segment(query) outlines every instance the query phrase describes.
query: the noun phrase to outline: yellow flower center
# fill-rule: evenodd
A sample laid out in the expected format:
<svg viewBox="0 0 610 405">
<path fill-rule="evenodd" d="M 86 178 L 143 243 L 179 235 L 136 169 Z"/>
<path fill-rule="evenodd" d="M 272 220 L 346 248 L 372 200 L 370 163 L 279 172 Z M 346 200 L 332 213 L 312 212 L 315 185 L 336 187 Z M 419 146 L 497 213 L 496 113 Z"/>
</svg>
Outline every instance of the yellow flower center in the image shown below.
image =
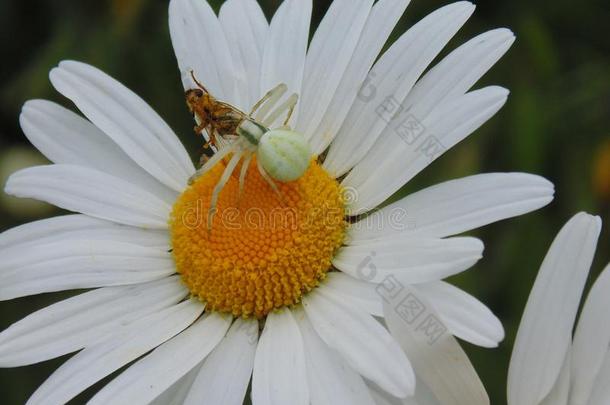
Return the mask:
<svg viewBox="0 0 610 405">
<path fill-rule="evenodd" d="M 344 202 L 340 186 L 314 161 L 304 175 L 296 181 L 288 183 L 278 183 L 280 195 L 276 194 L 259 173 L 253 160 L 248 170 L 243 191 L 240 197 L 238 169 L 221 192 L 211 229 L 208 229 L 208 213 L 212 193 L 225 167 L 224 163 L 219 164 L 197 180 L 178 199 L 173 208 L 171 220 L 172 247 L 178 273 L 193 295 L 206 303 L 208 309 L 240 316 L 261 318 L 276 309 L 297 304 L 303 295 L 318 285 L 331 267 L 331 259 L 343 241 L 346 228 Z"/>
</svg>

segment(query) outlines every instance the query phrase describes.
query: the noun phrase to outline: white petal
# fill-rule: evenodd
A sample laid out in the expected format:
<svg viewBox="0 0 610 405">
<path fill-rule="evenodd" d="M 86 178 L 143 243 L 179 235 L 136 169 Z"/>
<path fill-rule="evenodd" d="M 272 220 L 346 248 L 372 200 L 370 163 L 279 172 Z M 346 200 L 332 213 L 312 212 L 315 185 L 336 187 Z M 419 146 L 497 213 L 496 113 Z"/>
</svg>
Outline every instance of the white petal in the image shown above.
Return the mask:
<svg viewBox="0 0 610 405">
<path fill-rule="evenodd" d="M 220 8 L 219 19 L 223 28 L 234 62 L 234 66 L 243 66 L 245 83 L 241 83 L 237 95 L 239 99 L 236 105 L 248 110 L 260 99 L 260 74 L 265 43 L 269 25 L 258 3 L 254 0 L 228 0 Z"/>
<path fill-rule="evenodd" d="M 610 384 L 607 382 L 610 381 L 610 351 L 606 353 L 606 354 L 603 360 L 603 364 L 600 370 L 589 400 L 588 405 L 607 405 L 610 401 Z"/>
<path fill-rule="evenodd" d="M 4 367 L 14 367 L 39 362 L 66 354 L 94 344 L 109 334 L 113 334 L 116 327 L 123 324 L 128 324 L 146 315 L 163 309 L 176 303 L 186 296 L 188 292 L 180 283 L 178 277 L 170 277 L 163 280 L 139 285 L 102 288 L 81 294 L 49 306 L 38 311 L 15 323 L 0 334 L 0 364 Z"/>
<path fill-rule="evenodd" d="M 125 180 L 161 198 L 169 203 L 174 203 L 178 193 L 162 184 L 139 166 L 128 156 L 104 133 L 88 121 L 76 114 L 54 103 L 43 100 L 30 100 L 24 105 L 20 117 L 21 127 L 31 143 L 53 163 L 76 165 L 95 169 Z"/>
<path fill-rule="evenodd" d="M 513 350 L 508 377 L 508 405 L 536 405 L 549 393 L 558 377 L 572 338 L 572 331 L 582 293 L 593 257 L 601 226 L 600 218 L 581 213 L 571 219 L 561 230 L 552 245 L 541 267 L 523 315 Z"/>
<path fill-rule="evenodd" d="M 392 46 L 373 67 L 369 76 L 370 82 L 366 86 L 372 89 L 372 94 L 362 95 L 356 100 L 330 149 L 328 157 L 330 163 L 325 168 L 336 177 L 345 173 L 364 157 L 387 125 L 388 121 L 379 116 L 379 107 L 386 99 L 393 98 L 400 104 L 412 88 L 416 81 L 430 63 L 465 22 L 475 9 L 470 2 L 459 2 L 444 7 L 432 13 L 415 25 L 397 41 Z"/>
<path fill-rule="evenodd" d="M 244 72 L 235 69 L 230 52 L 229 43 L 226 38 L 221 25 L 207 1 L 193 0 L 171 0 L 169 8 L 169 24 L 171 38 L 185 89 L 193 88 L 193 84 L 190 75 L 191 70 L 213 95 L 221 100 L 231 103 L 238 101 L 236 83 L 243 83 L 245 78 L 237 75 Z"/>
<path fill-rule="evenodd" d="M 425 189 L 410 195 L 372 214 L 365 219 L 351 226 L 349 233 L 349 243 L 356 244 L 367 241 L 383 238 L 391 238 L 401 234 L 442 237 L 458 234 L 504 219 L 524 214 L 544 206 L 553 200 L 554 185 L 542 177 L 520 173 L 491 173 L 471 176 L 442 183 Z"/>
<path fill-rule="evenodd" d="M 367 75 L 391 33 L 411 0 L 380 0 L 373 6 L 359 39 L 357 46 L 336 90 L 332 100 L 328 106 L 320 123 L 313 133 L 310 143 L 314 153 L 322 153 L 335 137 L 348 114 L 353 103 L 358 95 Z M 327 156 L 324 163 L 325 167 L 331 164 Z"/>
<path fill-rule="evenodd" d="M 452 52 L 433 68 L 423 76 L 406 98 L 404 104 L 404 109 L 412 109 L 412 114 L 421 120 L 433 110 L 435 106 L 449 100 L 458 98 L 468 91 L 507 51 L 515 40 L 514 34 L 510 30 L 502 28 L 486 32 L 473 38 Z"/>
<path fill-rule="evenodd" d="M 405 400 L 399 399 L 392 396 L 386 393 L 382 390 L 377 388 L 371 388 L 371 393 L 375 401 L 375 405 L 403 405 Z M 411 398 L 407 398 L 408 401 Z"/>
<path fill-rule="evenodd" d="M 28 401 L 27 405 L 40 404 L 64 404 L 95 383 L 108 375 L 160 345 L 185 329 L 203 312 L 204 306 L 198 301 L 190 300 L 154 313 L 127 326 L 117 324 L 117 329 L 112 337 L 96 345 L 88 347 L 74 356 L 56 370 L 37 390 Z"/>
<path fill-rule="evenodd" d="M 0 255 L 4 255 L 5 249 L 31 249 L 39 245 L 66 240 L 84 240 L 111 241 L 168 250 L 170 245 L 169 235 L 167 231 L 143 229 L 114 223 L 80 214 L 67 215 L 31 222 L 8 230 L 0 234 Z"/>
<path fill-rule="evenodd" d="M 350 308 L 342 303 L 330 293 L 326 293 L 322 288 L 303 297 L 303 305 L 308 317 L 316 332 L 329 347 L 339 352 L 348 364 L 362 376 L 374 382 L 387 392 L 398 397 L 405 397 L 413 394 L 415 387 L 415 377 L 409 361 L 400 348 L 384 327 L 371 316 L 355 308 Z"/>
<path fill-rule="evenodd" d="M 373 0 L 334 0 L 330 6 L 325 16 L 316 30 L 307 54 L 300 107 L 299 119 L 295 129 L 312 142 L 318 125 L 332 100 L 353 55 L 373 4 Z M 314 146 L 313 153 L 318 155 L 321 151 Z"/>
<path fill-rule="evenodd" d="M 332 405 L 339 404 L 362 405 L 375 405 L 367 387 L 361 377 L 345 363 L 337 353 L 329 349 L 317 334 L 303 312 L 299 311 L 295 314 L 303 339 L 305 348 L 308 380 L 310 389 L 311 405 Z"/>
<path fill-rule="evenodd" d="M 265 93 L 279 84 L 284 82 L 288 87 L 288 94 L 295 93 L 301 94 L 309 34 L 312 5 L 312 0 L 285 0 L 280 6 L 272 19 L 264 50 L 261 71 L 261 95 Z M 298 122 L 298 111 L 294 112 L 292 122 Z"/>
<path fill-rule="evenodd" d="M 392 335 L 398 342 L 409 358 L 417 372 L 418 377 L 427 385 L 441 404 L 489 405 L 488 395 L 467 356 L 442 322 L 430 303 L 415 290 L 405 285 L 401 285 L 390 294 L 387 294 L 384 303 L 385 320 Z"/>
<path fill-rule="evenodd" d="M 278 312 L 269 314 L 266 320 L 265 327 L 259 341 L 256 351 L 251 393 L 253 405 L 282 405 L 287 404 L 308 405 L 310 401 L 306 372 L 305 357 L 302 337 L 297 324 L 289 309 L 285 309 Z"/>
<path fill-rule="evenodd" d="M 27 168 L 14 173 L 7 182 L 4 192 L 23 198 L 32 198 L 48 202 L 61 208 L 120 223 L 154 229 L 167 229 L 171 206 L 155 196 L 125 181 L 96 170 L 82 167 L 62 164 Z"/>
<path fill-rule="evenodd" d="M 375 400 L 376 405 L 441 405 L 431 392 L 424 382 L 418 378 L 416 381 L 416 391 L 414 396 L 403 399 L 396 398 L 386 393 L 374 384 L 368 382 L 367 385 L 371 394 Z"/>
<path fill-rule="evenodd" d="M 215 347 L 221 341 L 231 324 L 231 318 L 213 313 L 199 320 L 183 332 L 157 348 L 151 353 L 130 367 L 107 385 L 90 400 L 89 405 L 105 404 L 130 405 L 137 403 L 148 403 L 160 395 L 175 382 L 197 366 Z"/>
<path fill-rule="evenodd" d="M 462 96 L 508 49 L 514 41 L 514 35 L 508 29 L 497 29 L 477 36 L 455 50 L 432 69 L 417 83 L 401 105 L 401 107 L 380 138 L 358 166 L 357 173 L 362 173 L 376 169 L 381 161 L 398 160 L 398 163 L 413 160 L 413 155 L 403 156 L 415 149 L 431 134 L 438 138 L 439 134 L 448 133 L 447 128 L 453 129 L 455 124 L 449 119 L 448 114 L 456 115 L 458 108 L 465 112 L 463 103 L 467 98 L 451 103 Z M 506 90 L 498 89 L 500 101 L 505 100 Z M 475 106 L 470 113 L 473 117 L 482 109 Z M 444 121 L 445 130 L 437 125 L 438 120 Z M 442 143 L 446 150 L 450 147 L 446 138 Z M 398 171 L 402 173 L 403 169 L 397 168 Z M 444 109 L 436 108 L 445 105 Z M 430 115 L 436 109 L 436 114 Z"/>
<path fill-rule="evenodd" d="M 496 347 L 504 338 L 504 330 L 500 321 L 485 305 L 469 294 L 445 282 L 435 282 L 413 286 L 435 309 L 442 321 L 453 335 L 476 345 L 489 348 Z"/>
<path fill-rule="evenodd" d="M 323 288 L 331 290 L 333 294 L 341 295 L 345 299 L 350 301 L 354 305 L 358 305 L 372 315 L 379 316 L 383 315 L 382 303 L 381 298 L 377 292 L 374 284 L 362 281 L 341 272 L 332 272 L 327 274 Z"/>
<path fill-rule="evenodd" d="M 134 284 L 159 279 L 175 273 L 175 264 L 167 250 L 142 246 L 120 242 L 86 239 L 79 240 L 64 240 L 37 245 L 33 248 L 17 246 L 3 251 L 3 260 L 0 264 L 0 301 L 39 293 L 81 288 L 88 288 L 127 284 Z"/>
<path fill-rule="evenodd" d="M 413 402 L 411 397 L 404 399 L 399 399 L 392 396 L 388 394 L 384 391 L 378 388 L 373 386 L 373 384 L 369 384 L 371 394 L 374 399 L 376 405 L 420 405 Z"/>
<path fill-rule="evenodd" d="M 461 272 L 471 267 L 482 257 L 483 245 L 481 241 L 475 238 L 465 237 L 442 239 L 401 237 L 382 241 L 365 243 L 354 246 L 348 246 L 341 249 L 333 259 L 333 265 L 342 271 L 356 278 L 371 282 L 381 282 L 391 274 L 406 283 L 420 283 L 439 280 Z"/>
<path fill-rule="evenodd" d="M 411 143 L 418 139 L 425 139 L 425 133 L 438 137 L 439 128 L 430 128 L 429 113 L 438 105 L 444 104 L 461 96 L 503 55 L 514 41 L 514 35 L 507 29 L 498 29 L 479 35 L 458 48 L 432 69 L 417 83 L 405 99 L 395 99 L 400 104 L 400 108 L 396 105 L 396 115 L 378 112 L 378 116 L 388 121 L 392 118 L 388 126 L 373 147 L 358 165 L 360 174 L 372 170 L 378 166 L 380 160 L 387 161 L 388 155 L 395 151 L 394 156 L 405 153 L 400 150 L 396 150 L 396 138 L 400 138 L 402 145 L 409 138 Z M 442 144 L 448 149 L 447 141 Z M 412 126 L 415 122 L 416 128 Z"/>
<path fill-rule="evenodd" d="M 192 386 L 185 400 L 184 405 L 214 404 L 233 405 L 242 405 L 253 369 L 254 359 L 258 338 L 258 321 L 237 319 L 233 324 L 226 336 L 205 361 Z"/>
<path fill-rule="evenodd" d="M 540 404 L 541 405 L 568 405 L 568 401 L 570 392 L 571 364 L 571 351 L 568 350 L 566 357 L 561 368 L 560 374 L 550 392 Z"/>
<path fill-rule="evenodd" d="M 610 345 L 610 319 L 608 310 L 610 306 L 610 264 L 598 278 L 591 290 L 582 311 L 574 337 L 572 352 L 572 375 L 570 401 L 575 404 L 586 403 L 591 394 L 598 374 L 603 365 L 604 359 L 603 355 Z"/>
<path fill-rule="evenodd" d="M 148 104 L 127 88 L 101 71 L 87 64 L 71 61 L 64 61 L 50 72 L 50 79 L 56 89 L 65 96 L 71 99 L 89 120 L 108 135 L 115 142 L 140 166 L 162 183 L 180 193 L 186 186 L 188 178 L 194 173 L 194 167 L 183 146 L 170 128 Z"/>
<path fill-rule="evenodd" d="M 438 107 L 420 123 L 424 129 L 416 138 L 402 138 L 394 127 L 388 126 L 390 141 L 376 149 L 354 168 L 342 183 L 344 187 L 357 190 L 359 198 L 348 206 L 349 215 L 358 215 L 375 207 L 385 200 L 432 162 L 477 129 L 499 110 L 507 102 L 508 90 L 498 87 L 489 87 L 469 93 Z"/>
<path fill-rule="evenodd" d="M 189 372 L 174 383 L 160 395 L 149 404 L 151 405 L 183 405 L 185 399 L 202 365 L 198 365 Z"/>
<path fill-rule="evenodd" d="M 507 91 L 496 87 L 492 87 L 484 91 L 473 92 L 469 97 L 462 96 L 506 52 L 514 40 L 514 35 L 507 29 L 498 29 L 479 35 L 460 47 L 445 58 L 419 81 L 403 102 L 386 129 L 364 159 L 359 163 L 351 174 L 348 182 L 351 187 L 362 187 L 367 179 L 382 178 L 388 173 L 391 178 L 400 173 L 397 183 L 403 184 L 443 153 L 466 136 L 493 115 L 506 101 Z M 389 191 L 385 191 L 384 195 L 376 198 L 381 201 L 386 198 Z M 425 152 L 427 146 L 429 153 Z"/>
</svg>

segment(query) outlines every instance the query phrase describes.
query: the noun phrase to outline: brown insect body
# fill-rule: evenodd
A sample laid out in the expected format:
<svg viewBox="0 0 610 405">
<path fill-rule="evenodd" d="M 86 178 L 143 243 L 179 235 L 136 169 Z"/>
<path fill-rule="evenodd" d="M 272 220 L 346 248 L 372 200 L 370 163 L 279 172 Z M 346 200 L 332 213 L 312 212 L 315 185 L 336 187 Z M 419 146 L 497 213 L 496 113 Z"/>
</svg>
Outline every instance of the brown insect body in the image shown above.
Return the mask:
<svg viewBox="0 0 610 405">
<path fill-rule="evenodd" d="M 236 135 L 238 129 L 243 122 L 250 119 L 247 115 L 229 104 L 219 101 L 207 92 L 200 89 L 190 89 L 185 94 L 187 106 L 196 119 L 198 124 L 195 128 L 195 133 L 200 133 L 205 129 L 210 137 L 210 143 L 217 146 L 216 139 L 217 136 L 227 136 Z"/>
</svg>

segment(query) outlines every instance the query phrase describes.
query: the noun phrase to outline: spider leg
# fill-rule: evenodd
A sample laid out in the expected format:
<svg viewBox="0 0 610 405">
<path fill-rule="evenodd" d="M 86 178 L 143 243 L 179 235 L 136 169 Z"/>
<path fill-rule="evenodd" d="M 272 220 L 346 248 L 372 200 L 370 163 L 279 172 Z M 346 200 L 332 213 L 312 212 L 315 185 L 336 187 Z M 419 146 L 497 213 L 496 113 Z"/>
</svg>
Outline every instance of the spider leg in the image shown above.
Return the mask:
<svg viewBox="0 0 610 405">
<path fill-rule="evenodd" d="M 278 187 L 273 180 L 265 170 L 261 164 L 259 159 L 257 159 L 257 167 L 259 172 L 263 178 L 269 185 L 277 195 L 280 202 L 284 203 L 282 195 Z"/>
<path fill-rule="evenodd" d="M 269 127 L 285 112 L 287 111 L 287 115 L 285 120 L 283 124 L 284 127 L 288 127 L 288 123 L 293 113 L 295 108 L 298 101 L 298 95 L 295 93 L 290 96 L 286 101 L 274 110 L 271 114 L 266 117 L 262 123 L 264 126 Z"/>
<path fill-rule="evenodd" d="M 199 169 L 195 173 L 188 181 L 189 184 L 193 184 L 196 179 L 197 179 L 206 173 L 214 166 L 230 153 L 237 149 L 237 143 L 227 147 L 223 148 L 216 153 Z"/>
<path fill-rule="evenodd" d="M 258 110 L 261 106 L 269 100 L 274 97 L 278 99 L 287 91 L 287 84 L 281 83 L 269 91 L 255 104 L 250 113 L 250 116 L 253 116 Z"/>
<path fill-rule="evenodd" d="M 209 232 L 211 231 L 213 218 L 217 210 L 217 206 L 218 200 L 220 193 L 226 184 L 229 180 L 231 175 L 235 169 L 242 157 L 242 152 L 237 152 L 239 153 L 235 153 L 229 162 L 222 175 L 215 187 L 213 191 L 210 206 L 208 213 L 207 227 Z"/>
<path fill-rule="evenodd" d="M 245 178 L 247 174 L 249 167 L 253 154 L 251 153 L 247 155 L 247 156 L 242 163 L 241 172 L 240 171 L 239 182 L 239 195 L 240 201 L 245 185 Z"/>
<path fill-rule="evenodd" d="M 287 86 L 283 82 L 268 92 L 260 101 L 256 103 L 250 115 L 252 118 L 256 114 L 255 118 L 258 122 L 262 121 L 269 112 L 277 103 L 281 98 L 287 91 Z"/>
<path fill-rule="evenodd" d="M 299 98 L 298 94 L 294 93 L 289 100 L 294 99 L 294 102 L 290 107 L 285 120 L 283 124 L 284 127 L 289 127 L 289 122 L 294 112 L 297 103 Z"/>
</svg>

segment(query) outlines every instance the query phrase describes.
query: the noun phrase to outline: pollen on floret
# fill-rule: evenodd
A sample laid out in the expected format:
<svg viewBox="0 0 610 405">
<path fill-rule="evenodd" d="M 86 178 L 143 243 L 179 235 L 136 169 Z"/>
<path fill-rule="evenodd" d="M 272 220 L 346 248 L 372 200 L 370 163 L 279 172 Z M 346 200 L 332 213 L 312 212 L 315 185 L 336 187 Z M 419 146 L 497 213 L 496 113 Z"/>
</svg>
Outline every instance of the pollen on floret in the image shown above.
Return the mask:
<svg viewBox="0 0 610 405">
<path fill-rule="evenodd" d="M 212 193 L 225 167 L 225 163 L 221 162 L 187 188 L 174 205 L 170 223 L 172 240 L 172 250 L 178 272 L 193 296 L 205 303 L 207 309 L 243 317 L 262 318 L 274 310 L 299 303 L 302 296 L 320 284 L 331 267 L 331 260 L 343 242 L 347 224 L 345 220 L 344 199 L 340 185 L 313 161 L 303 176 L 293 182 L 277 184 L 280 192 L 276 194 L 256 169 L 256 162 L 252 161 L 246 177 L 244 189 L 240 196 L 238 175 L 233 175 L 221 193 L 210 230 L 207 223 L 208 213 Z"/>
</svg>

